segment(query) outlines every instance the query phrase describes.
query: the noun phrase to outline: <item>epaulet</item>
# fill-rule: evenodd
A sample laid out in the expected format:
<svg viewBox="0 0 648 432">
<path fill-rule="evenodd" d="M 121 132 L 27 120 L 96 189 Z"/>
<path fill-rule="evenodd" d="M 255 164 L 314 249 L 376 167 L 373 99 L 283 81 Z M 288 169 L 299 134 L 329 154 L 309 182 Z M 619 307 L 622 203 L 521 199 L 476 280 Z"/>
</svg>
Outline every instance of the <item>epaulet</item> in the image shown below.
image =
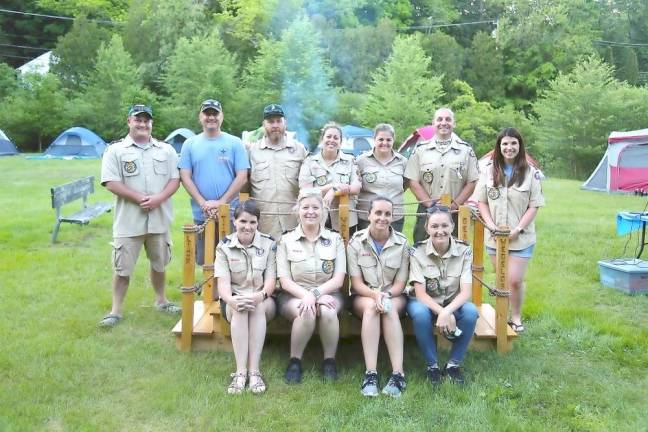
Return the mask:
<svg viewBox="0 0 648 432">
<path fill-rule="evenodd" d="M 109 146 L 113 145 L 114 144 L 120 143 L 124 140 L 123 139 L 122 137 L 121 139 L 115 140 L 107 144 Z"/>
<path fill-rule="evenodd" d="M 334 233 L 340 234 L 340 232 L 334 229 L 330 228 L 325 228 L 325 229 Z"/>
<path fill-rule="evenodd" d="M 425 244 L 426 240 L 421 240 L 419 241 L 414 243 L 413 247 L 416 248 L 421 245 Z"/>
<path fill-rule="evenodd" d="M 263 233 L 260 233 L 261 237 L 267 238 L 273 241 L 275 241 L 275 240 L 271 235 Z"/>
<path fill-rule="evenodd" d="M 222 244 L 226 244 L 230 242 L 230 238 L 226 237 L 218 243 Z"/>
<path fill-rule="evenodd" d="M 291 233 L 295 231 L 296 227 L 295 228 L 287 230 L 282 233 L 282 235 L 285 235 Z"/>
<path fill-rule="evenodd" d="M 460 144 L 467 146 L 471 148 L 473 148 L 473 146 L 472 144 L 461 139 L 457 139 L 456 141 L 459 145 Z"/>
<path fill-rule="evenodd" d="M 393 232 L 398 236 L 406 240 L 407 240 L 407 237 L 402 233 L 398 231 L 394 230 Z"/>
<path fill-rule="evenodd" d="M 454 238 L 454 239 L 456 243 L 468 246 L 470 246 L 470 244 L 468 242 Z"/>
<path fill-rule="evenodd" d="M 350 240 L 354 240 L 356 237 L 360 237 L 362 234 L 364 230 L 358 230 L 360 231 L 357 231 L 351 236 Z"/>
</svg>

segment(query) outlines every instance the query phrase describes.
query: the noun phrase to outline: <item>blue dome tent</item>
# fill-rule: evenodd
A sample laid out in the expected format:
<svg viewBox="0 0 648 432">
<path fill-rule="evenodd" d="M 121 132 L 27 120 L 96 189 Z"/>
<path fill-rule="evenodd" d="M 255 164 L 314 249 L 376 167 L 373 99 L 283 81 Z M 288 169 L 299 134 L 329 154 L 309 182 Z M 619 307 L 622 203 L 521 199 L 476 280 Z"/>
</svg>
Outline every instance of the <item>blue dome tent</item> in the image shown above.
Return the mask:
<svg viewBox="0 0 648 432">
<path fill-rule="evenodd" d="M 92 131 L 82 127 L 73 127 L 60 134 L 51 144 L 44 153 L 46 157 L 61 158 L 101 158 L 106 148 L 106 142 Z"/>
<path fill-rule="evenodd" d="M 177 153 L 180 155 L 182 146 L 185 140 L 195 135 L 195 133 L 189 129 L 185 128 L 179 128 L 170 133 L 165 139 L 164 141 L 173 146 Z"/>
</svg>

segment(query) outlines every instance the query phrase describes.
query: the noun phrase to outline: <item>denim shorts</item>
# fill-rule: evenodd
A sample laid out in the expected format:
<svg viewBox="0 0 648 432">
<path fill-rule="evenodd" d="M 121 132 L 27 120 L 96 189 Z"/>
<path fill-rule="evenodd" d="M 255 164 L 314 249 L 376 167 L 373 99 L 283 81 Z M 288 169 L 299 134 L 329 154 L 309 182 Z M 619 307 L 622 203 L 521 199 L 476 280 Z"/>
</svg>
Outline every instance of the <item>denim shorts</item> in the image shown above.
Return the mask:
<svg viewBox="0 0 648 432">
<path fill-rule="evenodd" d="M 509 256 L 513 256 L 523 258 L 530 258 L 532 257 L 535 246 L 535 244 L 532 245 L 522 250 L 510 250 L 509 248 Z M 496 249 L 488 247 L 486 247 L 487 251 L 487 252 L 491 256 L 496 254 Z"/>
</svg>

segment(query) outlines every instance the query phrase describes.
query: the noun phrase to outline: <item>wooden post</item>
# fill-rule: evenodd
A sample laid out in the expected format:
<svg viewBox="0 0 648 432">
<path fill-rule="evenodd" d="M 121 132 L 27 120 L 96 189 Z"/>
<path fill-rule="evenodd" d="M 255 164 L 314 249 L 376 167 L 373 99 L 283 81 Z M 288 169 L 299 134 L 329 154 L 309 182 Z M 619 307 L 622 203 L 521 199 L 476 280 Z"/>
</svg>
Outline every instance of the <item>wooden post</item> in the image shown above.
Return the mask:
<svg viewBox="0 0 648 432">
<path fill-rule="evenodd" d="M 214 287 L 215 287 L 213 278 L 214 270 L 214 254 L 216 238 L 215 240 L 216 223 L 214 219 L 209 219 L 205 228 L 204 235 L 204 252 L 203 275 L 204 279 L 206 282 L 203 288 L 203 302 L 206 310 L 208 310 L 208 306 L 214 301 Z"/>
<path fill-rule="evenodd" d="M 482 305 L 482 285 L 481 280 L 483 280 L 484 270 L 484 227 L 482 223 L 478 218 L 473 221 L 473 258 L 472 271 L 474 275 L 472 285 L 472 302 L 478 307 Z"/>
<path fill-rule="evenodd" d="M 194 310 L 194 294 L 193 287 L 195 280 L 195 262 L 196 240 L 197 227 L 194 225 L 183 225 L 184 239 L 184 252 L 183 275 L 182 300 L 181 334 L 180 345 L 180 350 L 187 352 L 191 351 L 192 345 L 193 320 Z"/>
<path fill-rule="evenodd" d="M 451 195 L 446 193 L 447 194 L 442 194 L 438 202 L 440 205 L 444 205 L 445 206 L 450 207 L 452 203 L 452 200 Z"/>
<path fill-rule="evenodd" d="M 239 202 L 242 203 L 245 201 L 249 200 L 249 193 L 245 192 L 240 192 L 239 195 Z"/>
<path fill-rule="evenodd" d="M 496 289 L 500 291 L 508 292 L 507 275 L 508 245 L 508 237 L 510 233 L 508 226 L 500 226 L 497 233 L 495 234 L 496 240 Z M 509 351 L 509 347 L 507 335 L 508 327 L 507 321 L 509 305 L 509 298 L 502 296 L 496 296 L 496 327 L 497 349 L 498 353 L 504 353 Z"/>
<path fill-rule="evenodd" d="M 230 234 L 230 204 L 224 204 L 219 207 L 218 217 L 219 219 L 219 238 L 223 239 Z M 226 336 L 230 336 L 230 328 L 225 316 L 220 316 L 220 325 L 221 335 Z"/>
<path fill-rule="evenodd" d="M 463 241 L 470 242 L 469 234 L 471 219 L 471 212 L 470 207 L 466 205 L 463 205 L 459 207 L 458 219 L 459 223 L 458 230 L 458 238 Z"/>
<path fill-rule="evenodd" d="M 344 239 L 345 245 L 348 244 L 349 238 L 349 195 L 339 195 L 339 205 L 338 209 L 339 217 L 339 223 L 340 233 Z"/>
</svg>

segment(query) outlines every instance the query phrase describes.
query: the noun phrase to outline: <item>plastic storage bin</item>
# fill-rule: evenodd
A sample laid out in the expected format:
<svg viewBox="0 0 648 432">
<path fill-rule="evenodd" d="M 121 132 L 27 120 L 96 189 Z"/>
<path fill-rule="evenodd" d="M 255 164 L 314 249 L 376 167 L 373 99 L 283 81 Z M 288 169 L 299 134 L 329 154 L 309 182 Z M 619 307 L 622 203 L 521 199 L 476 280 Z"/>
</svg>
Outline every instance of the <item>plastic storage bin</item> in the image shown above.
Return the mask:
<svg viewBox="0 0 648 432">
<path fill-rule="evenodd" d="M 627 294 L 641 294 L 648 295 L 648 261 L 637 259 L 618 259 L 614 260 L 602 260 L 598 262 L 599 266 L 601 283 L 606 286 L 617 289 Z"/>
</svg>

